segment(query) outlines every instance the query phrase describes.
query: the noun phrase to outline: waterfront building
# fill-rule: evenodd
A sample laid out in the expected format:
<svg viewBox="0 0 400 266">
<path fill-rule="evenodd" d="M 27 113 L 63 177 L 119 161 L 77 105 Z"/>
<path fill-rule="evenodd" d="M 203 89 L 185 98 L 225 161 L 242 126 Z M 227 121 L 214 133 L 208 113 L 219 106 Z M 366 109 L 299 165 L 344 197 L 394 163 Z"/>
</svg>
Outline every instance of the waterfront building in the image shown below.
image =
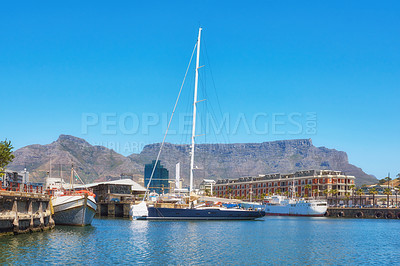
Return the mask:
<svg viewBox="0 0 400 266">
<path fill-rule="evenodd" d="M 142 200 L 144 194 L 146 189 L 131 179 L 121 179 L 119 180 L 108 181 L 77 186 L 74 188 L 79 189 L 87 189 L 92 191 L 96 195 L 97 207 L 97 214 L 101 216 L 116 217 L 129 217 L 129 213 L 130 207 L 134 202 L 138 200 Z"/>
<path fill-rule="evenodd" d="M 149 186 L 149 191 L 159 193 L 157 194 L 169 193 L 169 171 L 165 168 L 162 166 L 160 161 L 158 161 L 155 169 L 154 174 Z M 155 160 L 153 160 L 151 164 L 147 164 L 145 165 L 144 176 L 144 183 L 145 187 L 147 187 L 149 183 L 152 172 L 155 164 Z"/>
<path fill-rule="evenodd" d="M 293 189 L 296 196 L 303 197 L 307 196 L 312 197 L 325 197 L 327 191 L 330 196 L 332 191 L 338 192 L 334 196 L 342 197 L 351 192 L 351 186 L 355 184 L 355 177 L 344 173 L 340 171 L 326 170 L 305 170 L 287 174 L 274 174 L 260 175 L 256 177 L 244 177 L 237 179 L 226 179 L 218 180 L 215 185 L 214 194 L 219 197 L 242 198 L 250 199 L 251 198 L 261 198 L 266 195 L 281 194 L 290 196 Z"/>
<path fill-rule="evenodd" d="M 209 179 L 202 179 L 204 180 L 200 183 L 199 188 L 200 192 L 212 196 L 213 194 L 216 182 L 215 180 Z"/>
<path fill-rule="evenodd" d="M 24 190 L 28 189 L 29 186 L 31 190 L 34 188 L 41 187 L 44 185 L 41 183 L 34 183 L 30 182 L 29 177 L 29 173 L 25 168 L 24 170 L 19 172 L 11 170 L 6 169 L 6 170 L 0 172 L 0 189 L 3 188 L 8 188 L 12 190 Z"/>
<path fill-rule="evenodd" d="M 134 181 L 130 179 L 120 179 L 122 180 L 117 180 L 101 182 L 75 186 L 74 188 L 79 189 L 91 189 L 96 196 L 96 201 L 100 203 L 101 202 L 107 202 L 114 201 L 118 202 L 133 201 L 135 197 L 139 197 L 139 195 L 145 194 L 146 189 Z"/>
<path fill-rule="evenodd" d="M 370 185 L 361 187 L 361 191 L 362 190 L 364 194 L 370 194 L 371 189 L 373 189 L 378 192 L 378 195 L 384 195 L 385 190 L 388 188 L 389 188 L 392 194 L 398 193 L 397 192 L 398 190 L 399 189 L 392 185 L 386 186 L 388 185 L 372 184 L 374 185 Z"/>
<path fill-rule="evenodd" d="M 364 194 L 371 194 L 370 191 L 371 189 L 375 189 L 378 193 L 379 195 L 383 195 L 384 193 L 384 189 L 388 187 L 386 186 L 382 186 L 378 184 L 374 184 L 374 185 L 365 186 L 361 187 L 362 190 Z M 393 188 L 391 187 L 390 187 L 391 189 Z"/>
<path fill-rule="evenodd" d="M 24 179 L 24 175 L 15 171 L 9 170 L 8 171 L 7 169 L 0 174 L 1 178 L 2 186 L 7 187 L 11 185 L 15 186 L 15 185 L 23 183 Z"/>
</svg>

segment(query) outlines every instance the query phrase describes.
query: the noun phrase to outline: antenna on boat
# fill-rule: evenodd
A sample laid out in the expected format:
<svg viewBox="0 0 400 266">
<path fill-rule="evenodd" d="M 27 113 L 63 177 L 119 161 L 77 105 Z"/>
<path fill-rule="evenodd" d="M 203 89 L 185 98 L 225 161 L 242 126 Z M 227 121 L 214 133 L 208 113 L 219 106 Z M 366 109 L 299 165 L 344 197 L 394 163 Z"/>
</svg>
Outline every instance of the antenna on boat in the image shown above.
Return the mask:
<svg viewBox="0 0 400 266">
<path fill-rule="evenodd" d="M 202 29 L 200 26 L 199 30 L 197 44 L 197 54 L 196 61 L 195 82 L 194 94 L 193 113 L 192 132 L 191 153 L 190 174 L 190 187 L 189 192 L 192 192 L 193 188 L 193 177 L 194 171 L 193 173 L 194 167 L 194 152 L 195 138 L 196 118 L 196 109 L 197 99 L 198 79 L 199 60 L 200 54 L 200 45 L 201 33 Z"/>
</svg>

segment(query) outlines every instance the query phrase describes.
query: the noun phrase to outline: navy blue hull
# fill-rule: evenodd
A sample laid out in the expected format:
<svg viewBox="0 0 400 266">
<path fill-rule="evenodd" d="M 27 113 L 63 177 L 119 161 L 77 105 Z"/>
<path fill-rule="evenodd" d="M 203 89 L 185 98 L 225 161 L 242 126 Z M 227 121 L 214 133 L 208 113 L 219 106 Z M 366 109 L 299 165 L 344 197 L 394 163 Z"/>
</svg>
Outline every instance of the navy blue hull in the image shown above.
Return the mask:
<svg viewBox="0 0 400 266">
<path fill-rule="evenodd" d="M 263 211 L 234 210 L 229 210 L 211 209 L 186 209 L 164 208 L 148 207 L 148 216 L 142 218 L 148 220 L 253 220 L 265 216 L 265 212 Z"/>
</svg>

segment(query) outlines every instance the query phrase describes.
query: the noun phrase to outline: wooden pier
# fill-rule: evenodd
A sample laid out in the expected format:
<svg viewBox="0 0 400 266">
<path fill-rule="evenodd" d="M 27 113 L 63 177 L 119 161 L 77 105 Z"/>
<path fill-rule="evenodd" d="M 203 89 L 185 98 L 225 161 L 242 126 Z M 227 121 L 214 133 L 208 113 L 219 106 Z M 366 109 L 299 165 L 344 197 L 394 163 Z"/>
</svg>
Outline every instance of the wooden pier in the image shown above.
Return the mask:
<svg viewBox="0 0 400 266">
<path fill-rule="evenodd" d="M 333 207 L 329 207 L 325 215 L 326 217 L 339 218 L 354 218 L 363 219 L 367 218 L 372 219 L 400 219 L 400 208 L 347 208 Z"/>
<path fill-rule="evenodd" d="M 0 235 L 15 234 L 46 230 L 54 228 L 54 222 L 51 216 L 50 196 L 39 193 L 33 193 L 10 191 L 6 191 L 0 190 Z"/>
</svg>

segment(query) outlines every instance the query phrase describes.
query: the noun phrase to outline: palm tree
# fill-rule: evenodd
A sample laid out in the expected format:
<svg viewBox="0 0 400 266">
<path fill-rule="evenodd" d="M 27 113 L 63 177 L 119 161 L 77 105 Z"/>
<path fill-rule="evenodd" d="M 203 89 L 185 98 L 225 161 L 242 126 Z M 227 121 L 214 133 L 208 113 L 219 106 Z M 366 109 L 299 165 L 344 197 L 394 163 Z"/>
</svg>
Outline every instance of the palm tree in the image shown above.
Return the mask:
<svg viewBox="0 0 400 266">
<path fill-rule="evenodd" d="M 390 177 L 390 172 L 387 177 L 384 178 L 385 181 L 387 181 L 387 189 L 390 189 L 390 182 L 392 179 Z"/>
<path fill-rule="evenodd" d="M 328 199 L 329 190 L 328 189 L 324 189 L 326 190 L 323 190 L 323 192 L 326 196 L 326 199 Z"/>
<path fill-rule="evenodd" d="M 229 195 L 230 200 L 231 199 L 231 195 L 232 191 L 233 191 L 231 187 L 228 187 L 227 192 Z"/>
<path fill-rule="evenodd" d="M 354 205 L 354 200 L 355 202 L 354 197 L 355 185 L 353 184 L 348 187 L 351 189 L 352 193 L 351 197 L 352 195 L 352 205 Z"/>
<path fill-rule="evenodd" d="M 281 190 L 279 189 L 277 189 L 276 192 L 277 195 L 281 195 Z"/>
<path fill-rule="evenodd" d="M 375 195 L 379 194 L 378 193 L 375 188 L 371 188 L 369 191 L 370 195 L 371 193 L 373 197 L 373 204 L 372 204 L 374 208 L 375 206 Z"/>
<path fill-rule="evenodd" d="M 305 185 L 306 193 L 306 197 L 309 197 L 309 190 L 311 189 L 311 185 L 310 184 L 306 184 L 308 185 Z"/>
<path fill-rule="evenodd" d="M 385 188 L 384 190 L 384 194 L 387 195 L 387 204 L 386 204 L 388 208 L 389 206 L 389 197 L 392 193 L 390 189 L 389 188 Z"/>
<path fill-rule="evenodd" d="M 346 206 L 347 205 L 349 205 L 350 194 L 351 193 L 347 192 L 345 194 L 345 199 L 347 202 Z"/>
<path fill-rule="evenodd" d="M 315 200 L 316 199 L 319 193 L 318 187 L 317 189 L 315 189 L 313 190 L 314 196 Z"/>
<path fill-rule="evenodd" d="M 264 199 L 267 194 L 265 193 L 264 193 L 261 195 L 262 199 L 263 201 Z"/>
<path fill-rule="evenodd" d="M 357 195 L 361 196 L 360 197 L 360 207 L 362 204 L 362 196 L 364 193 L 362 189 L 361 188 L 357 190 Z"/>
<path fill-rule="evenodd" d="M 338 193 L 339 193 L 337 189 L 333 189 L 332 191 L 331 189 L 331 194 L 334 195 L 335 195 L 336 201 L 336 205 L 338 206 L 339 205 L 338 202 Z"/>
</svg>

